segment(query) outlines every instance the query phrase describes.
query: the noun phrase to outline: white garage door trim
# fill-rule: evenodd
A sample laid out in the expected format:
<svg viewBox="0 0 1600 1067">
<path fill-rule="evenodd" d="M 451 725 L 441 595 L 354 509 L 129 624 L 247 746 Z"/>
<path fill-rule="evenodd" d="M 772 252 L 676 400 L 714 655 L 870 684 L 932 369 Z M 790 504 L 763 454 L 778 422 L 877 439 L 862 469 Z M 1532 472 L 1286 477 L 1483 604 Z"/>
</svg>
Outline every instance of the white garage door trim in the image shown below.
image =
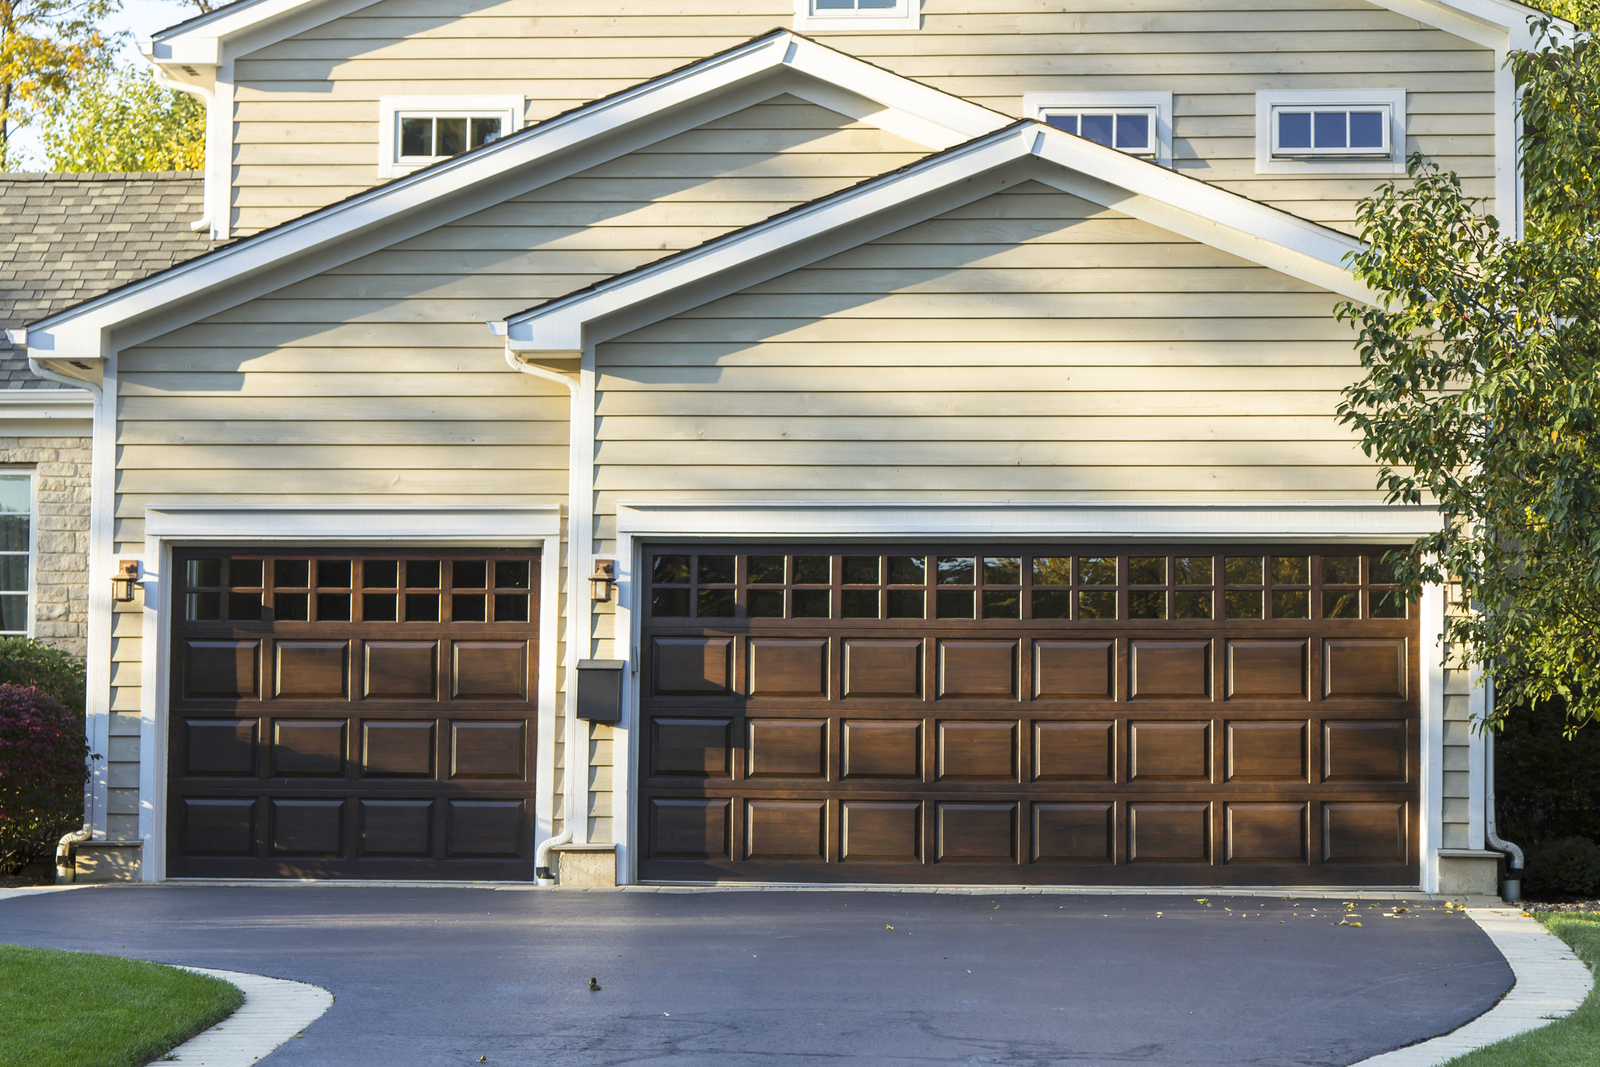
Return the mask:
<svg viewBox="0 0 1600 1067">
<path fill-rule="evenodd" d="M 550 835 L 553 814 L 554 740 L 556 706 L 560 537 L 559 507 L 354 508 L 300 509 L 164 506 L 145 510 L 145 553 L 141 562 L 144 599 L 140 696 L 140 830 L 143 882 L 164 881 L 165 867 L 169 637 L 164 621 L 170 609 L 171 590 L 160 578 L 167 572 L 174 546 L 237 543 L 278 543 L 344 545 L 446 545 L 464 547 L 538 547 L 541 551 L 541 574 L 536 805 L 536 833 L 540 840 Z"/>
<path fill-rule="evenodd" d="M 616 658 L 628 661 L 630 678 L 637 681 L 640 614 L 632 610 L 642 542 L 649 540 L 871 539 L 875 540 L 954 539 L 983 536 L 1020 539 L 1189 540 L 1349 543 L 1415 539 L 1438 528 L 1436 507 L 1397 507 L 1374 501 L 1082 502 L 987 502 L 735 501 L 620 501 L 617 505 L 617 553 Z M 1444 616 L 1444 589 L 1427 586 L 1421 600 L 1422 699 L 1420 855 L 1423 891 L 1435 891 L 1438 877 L 1437 849 L 1442 837 L 1444 662 L 1440 638 Z M 613 813 L 620 882 L 638 883 L 633 780 L 638 762 L 638 739 L 631 727 L 637 708 L 637 684 L 624 685 L 624 704 L 614 749 L 623 763 L 614 777 Z"/>
</svg>

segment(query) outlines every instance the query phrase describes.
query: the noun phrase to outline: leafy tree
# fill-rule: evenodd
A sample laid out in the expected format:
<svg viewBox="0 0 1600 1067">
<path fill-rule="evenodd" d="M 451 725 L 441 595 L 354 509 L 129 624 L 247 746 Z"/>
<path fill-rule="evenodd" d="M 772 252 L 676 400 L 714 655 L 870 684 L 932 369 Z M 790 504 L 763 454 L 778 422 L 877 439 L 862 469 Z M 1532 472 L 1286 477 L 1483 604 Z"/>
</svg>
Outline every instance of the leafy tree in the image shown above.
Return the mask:
<svg viewBox="0 0 1600 1067">
<path fill-rule="evenodd" d="M 39 135 L 48 170 L 64 172 L 115 172 L 199 169 L 204 165 L 206 118 L 204 106 L 195 98 L 158 84 L 150 67 L 132 65 L 119 68 L 103 68 L 90 72 L 67 93 L 53 95 L 45 109 Z"/>
<path fill-rule="evenodd" d="M 1600 459 L 1600 52 L 1587 31 L 1570 34 L 1548 19 L 1535 19 L 1538 47 L 1510 58 L 1524 92 L 1521 153 L 1527 187 L 1525 239 L 1503 232 L 1481 203 L 1463 195 L 1457 177 L 1413 156 L 1407 185 L 1389 183 L 1361 204 L 1359 218 L 1367 247 L 1351 259 L 1354 272 L 1380 295 L 1379 305 L 1342 304 L 1339 314 L 1358 323 L 1364 378 L 1346 390 L 1338 414 L 1362 433 L 1364 450 L 1381 462 L 1380 483 L 1393 503 L 1438 502 L 1443 525 L 1394 562 L 1413 593 L 1424 583 L 1454 581 L 1473 612 L 1451 615 L 1444 635 L 1453 649 L 1494 676 L 1498 703 L 1490 722 L 1501 725 L 1507 709 L 1552 700 L 1564 701 L 1569 733 L 1600 715 Z M 1593 8 L 1596 0 L 1576 0 L 1573 6 Z"/>
<path fill-rule="evenodd" d="M 32 121 L 33 109 L 46 95 L 66 92 L 77 77 L 105 59 L 114 47 L 115 39 L 102 33 L 95 24 L 119 9 L 121 0 L 0 0 L 0 169 L 8 169 L 16 163 L 10 143 L 11 133 Z"/>
</svg>

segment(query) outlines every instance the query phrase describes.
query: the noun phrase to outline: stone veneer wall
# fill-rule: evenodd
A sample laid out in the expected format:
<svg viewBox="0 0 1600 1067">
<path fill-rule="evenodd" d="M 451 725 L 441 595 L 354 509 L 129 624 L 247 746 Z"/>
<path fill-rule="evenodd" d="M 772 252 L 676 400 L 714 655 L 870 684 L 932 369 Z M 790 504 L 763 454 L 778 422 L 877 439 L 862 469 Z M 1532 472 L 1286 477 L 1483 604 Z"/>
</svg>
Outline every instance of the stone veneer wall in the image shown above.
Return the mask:
<svg viewBox="0 0 1600 1067">
<path fill-rule="evenodd" d="M 85 657 L 88 619 L 87 592 L 90 510 L 90 475 L 91 441 L 89 437 L 0 437 L 0 467 L 34 469 L 36 504 L 35 636 L 78 657 Z"/>
</svg>

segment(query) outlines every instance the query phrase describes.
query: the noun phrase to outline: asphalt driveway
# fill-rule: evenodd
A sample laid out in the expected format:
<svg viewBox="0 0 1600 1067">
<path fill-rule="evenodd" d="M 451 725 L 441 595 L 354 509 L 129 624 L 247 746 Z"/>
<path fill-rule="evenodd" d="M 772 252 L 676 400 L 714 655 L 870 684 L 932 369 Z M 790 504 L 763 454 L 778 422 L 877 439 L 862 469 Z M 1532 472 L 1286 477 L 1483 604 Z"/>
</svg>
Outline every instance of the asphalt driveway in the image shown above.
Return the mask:
<svg viewBox="0 0 1600 1067">
<path fill-rule="evenodd" d="M 1340 900 L 1182 896 L 951 895 L 825 892 L 573 893 L 456 888 L 167 886 L 90 888 L 0 901 L 0 940 L 259 973 L 316 983 L 336 995 L 330 1012 L 263 1062 L 273 1067 L 427 1067 L 476 1063 L 576 1067 L 607 1065 L 994 1064 L 1023 1065 L 1342 1065 L 1453 1029 L 1491 1007 L 1513 982 L 1510 968 L 1468 918 L 1424 903 L 1393 919 L 1360 901 L 1350 927 Z"/>
</svg>

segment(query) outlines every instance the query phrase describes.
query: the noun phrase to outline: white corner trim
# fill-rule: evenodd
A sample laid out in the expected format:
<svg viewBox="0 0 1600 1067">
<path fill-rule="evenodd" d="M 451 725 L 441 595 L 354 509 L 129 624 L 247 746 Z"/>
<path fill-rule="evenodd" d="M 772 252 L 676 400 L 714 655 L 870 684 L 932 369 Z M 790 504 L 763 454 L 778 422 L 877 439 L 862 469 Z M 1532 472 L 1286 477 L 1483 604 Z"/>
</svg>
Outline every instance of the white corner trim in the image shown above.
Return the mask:
<svg viewBox="0 0 1600 1067">
<path fill-rule="evenodd" d="M 179 965 L 181 969 L 227 981 L 245 994 L 241 1006 L 222 1021 L 178 1046 L 160 1061 L 195 1067 L 250 1067 L 321 1017 L 332 1005 L 335 997 L 326 989 L 311 984 L 248 973 Z"/>
<path fill-rule="evenodd" d="M 514 351 L 571 351 L 606 340 L 609 334 L 644 324 L 630 320 L 599 328 L 599 320 L 654 302 L 660 305 L 641 312 L 649 322 L 674 313 L 667 305 L 695 306 L 952 208 L 952 195 L 964 203 L 1036 174 L 1009 173 L 1002 168 L 1037 159 L 1060 167 L 1059 173 L 1100 185 L 1073 191 L 1140 219 L 1357 300 L 1374 301 L 1374 294 L 1344 267 L 1344 259 L 1362 245 L 1352 237 L 1037 122 L 1023 121 L 896 171 L 592 286 L 506 318 L 506 344 Z"/>
<path fill-rule="evenodd" d="M 386 179 L 408 174 L 436 162 L 439 157 L 421 161 L 400 161 L 397 144 L 399 112 L 424 112 L 436 116 L 493 116 L 503 120 L 504 137 L 523 129 L 526 100 L 524 95 L 464 95 L 434 94 L 413 96 L 380 96 L 378 103 L 378 177 Z"/>
<path fill-rule="evenodd" d="M 1129 107 L 1153 108 L 1155 113 L 1155 163 L 1170 167 L 1172 162 L 1172 128 L 1173 94 L 1169 91 L 1063 92 L 1054 91 L 1026 92 L 1023 98 L 1023 112 L 1026 117 L 1041 121 L 1052 111 L 1070 111 L 1084 109 Z"/>
<path fill-rule="evenodd" d="M 1568 945 L 1542 927 L 1538 920 L 1522 915 L 1517 907 L 1466 908 L 1466 914 L 1479 926 L 1510 965 L 1514 975 L 1514 986 L 1494 1008 L 1453 1032 L 1420 1043 L 1360 1061 L 1351 1067 L 1439 1067 L 1456 1057 L 1494 1043 L 1542 1027 L 1577 1010 L 1593 985 L 1593 976 Z"/>
<path fill-rule="evenodd" d="M 920 0 L 897 0 L 893 8 L 847 10 L 818 10 L 816 0 L 794 0 L 794 13 L 793 28 L 798 31 L 838 31 L 869 33 L 885 30 L 915 30 L 921 27 Z"/>
<path fill-rule="evenodd" d="M 879 503 L 816 501 L 619 501 L 616 506 L 618 535 L 700 538 L 787 537 L 870 538 L 961 537 L 1141 539 L 1268 540 L 1359 543 L 1377 540 L 1412 540 L 1438 529 L 1437 510 L 1430 507 L 1403 507 L 1363 501 L 1277 501 L 1204 503 L 1064 501 L 1044 503 L 1000 501 L 963 503 L 898 501 Z"/>
<path fill-rule="evenodd" d="M 555 506 L 527 507 L 448 507 L 444 508 L 362 507 L 304 509 L 170 505 L 145 509 L 145 536 L 170 541 L 358 541 L 374 543 L 399 540 L 417 543 L 464 542 L 483 545 L 498 542 L 526 543 L 527 539 L 558 536 L 561 510 Z"/>
<path fill-rule="evenodd" d="M 1375 89 L 1279 90 L 1257 90 L 1256 95 L 1256 174 L 1358 174 L 1391 175 L 1405 173 L 1407 120 L 1406 115 L 1407 91 L 1401 87 Z M 1295 158 L 1280 158 L 1273 155 L 1272 113 L 1274 106 L 1325 106 L 1331 109 L 1365 105 L 1383 105 L 1389 109 L 1390 152 L 1387 157 L 1352 158 L 1335 156 Z"/>
</svg>

